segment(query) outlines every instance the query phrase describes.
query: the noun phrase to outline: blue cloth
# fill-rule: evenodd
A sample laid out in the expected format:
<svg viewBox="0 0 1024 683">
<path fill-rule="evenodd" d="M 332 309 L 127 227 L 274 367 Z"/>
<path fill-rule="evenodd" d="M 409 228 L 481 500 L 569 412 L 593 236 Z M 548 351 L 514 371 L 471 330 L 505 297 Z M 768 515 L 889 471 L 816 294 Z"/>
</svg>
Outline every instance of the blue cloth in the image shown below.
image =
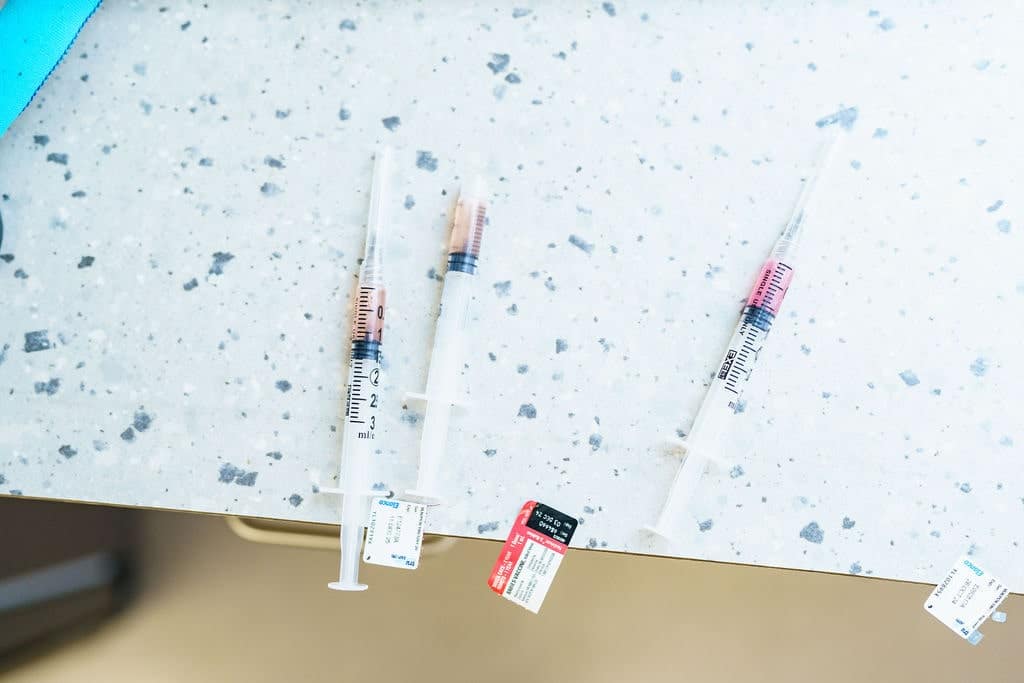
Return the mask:
<svg viewBox="0 0 1024 683">
<path fill-rule="evenodd" d="M 98 7 L 100 0 L 8 0 L 0 10 L 0 137 L 4 134 L 13 121 L 29 104 L 35 94 L 66 53 L 84 25 Z"/>
</svg>

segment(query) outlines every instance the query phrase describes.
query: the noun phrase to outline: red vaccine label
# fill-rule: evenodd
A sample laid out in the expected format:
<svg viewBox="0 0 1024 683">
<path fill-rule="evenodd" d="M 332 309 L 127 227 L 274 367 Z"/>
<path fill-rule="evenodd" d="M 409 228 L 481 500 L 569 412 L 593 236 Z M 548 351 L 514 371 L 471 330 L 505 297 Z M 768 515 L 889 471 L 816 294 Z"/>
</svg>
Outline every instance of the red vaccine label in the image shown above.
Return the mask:
<svg viewBox="0 0 1024 683">
<path fill-rule="evenodd" d="M 492 590 L 509 600 L 537 614 L 549 589 L 577 525 L 577 520 L 541 503 L 529 500 L 520 511 L 492 570 L 488 583 Z"/>
</svg>

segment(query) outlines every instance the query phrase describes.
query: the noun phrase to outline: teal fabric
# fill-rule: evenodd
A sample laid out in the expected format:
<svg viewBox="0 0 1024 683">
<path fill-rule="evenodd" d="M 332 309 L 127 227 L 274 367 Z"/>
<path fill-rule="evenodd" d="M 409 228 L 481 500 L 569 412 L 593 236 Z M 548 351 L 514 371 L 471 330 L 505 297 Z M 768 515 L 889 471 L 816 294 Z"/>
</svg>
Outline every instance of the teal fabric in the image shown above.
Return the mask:
<svg viewBox="0 0 1024 683">
<path fill-rule="evenodd" d="M 0 137 L 4 134 L 10 125 L 25 108 L 70 47 L 81 29 L 99 5 L 100 0 L 8 0 L 0 10 Z"/>
</svg>

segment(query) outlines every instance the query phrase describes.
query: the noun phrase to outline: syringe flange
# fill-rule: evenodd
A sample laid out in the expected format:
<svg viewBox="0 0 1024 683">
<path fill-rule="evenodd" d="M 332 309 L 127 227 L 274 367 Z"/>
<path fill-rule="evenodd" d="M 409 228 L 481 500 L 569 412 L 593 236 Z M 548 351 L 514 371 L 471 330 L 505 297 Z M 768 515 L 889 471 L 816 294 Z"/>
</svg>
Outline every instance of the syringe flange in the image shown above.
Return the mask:
<svg viewBox="0 0 1024 683">
<path fill-rule="evenodd" d="M 336 495 L 359 495 L 369 497 L 375 497 L 381 495 L 382 492 L 377 490 L 369 489 L 361 493 L 347 491 L 341 488 L 335 487 L 318 487 L 317 493 L 320 493 Z"/>
<path fill-rule="evenodd" d="M 454 408 L 464 411 L 469 410 L 472 405 L 469 401 L 462 399 L 452 398 L 440 396 L 432 396 L 425 393 L 415 392 L 406 392 L 403 397 L 408 401 L 413 401 L 422 403 L 435 402 L 445 403 Z"/>
</svg>

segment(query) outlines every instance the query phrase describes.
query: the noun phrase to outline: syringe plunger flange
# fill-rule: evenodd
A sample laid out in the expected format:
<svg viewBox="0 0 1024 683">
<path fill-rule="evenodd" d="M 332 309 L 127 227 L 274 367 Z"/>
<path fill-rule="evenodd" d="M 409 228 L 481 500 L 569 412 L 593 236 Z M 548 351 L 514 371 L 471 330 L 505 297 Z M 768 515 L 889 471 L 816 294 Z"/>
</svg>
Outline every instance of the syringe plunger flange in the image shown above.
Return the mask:
<svg viewBox="0 0 1024 683">
<path fill-rule="evenodd" d="M 448 270 L 475 274 L 486 220 L 487 203 L 480 193 L 461 193 L 456 206 L 449 247 Z"/>
</svg>

